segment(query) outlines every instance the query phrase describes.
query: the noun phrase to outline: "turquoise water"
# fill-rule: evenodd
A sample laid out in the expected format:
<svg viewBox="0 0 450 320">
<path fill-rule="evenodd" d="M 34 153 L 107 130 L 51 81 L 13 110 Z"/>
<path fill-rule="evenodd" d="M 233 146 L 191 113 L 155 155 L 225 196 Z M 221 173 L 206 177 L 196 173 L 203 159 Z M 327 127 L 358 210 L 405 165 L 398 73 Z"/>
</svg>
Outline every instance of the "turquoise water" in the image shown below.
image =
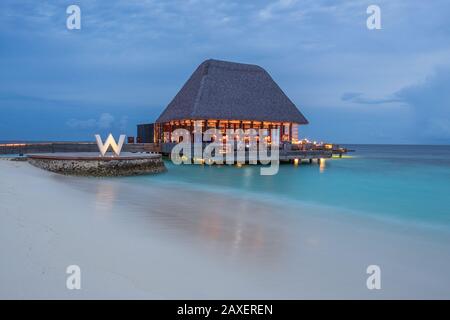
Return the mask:
<svg viewBox="0 0 450 320">
<path fill-rule="evenodd" d="M 209 166 L 187 165 L 177 166 L 167 161 L 168 172 L 157 176 L 138 177 L 132 178 L 134 182 L 138 181 L 145 184 L 167 184 L 192 189 L 199 188 L 216 192 L 234 192 L 246 197 L 257 197 L 263 199 L 290 200 L 317 204 L 337 208 L 348 209 L 359 214 L 370 214 L 379 217 L 430 225 L 439 227 L 450 228 L 450 146 L 349 145 L 348 147 L 355 150 L 349 157 L 328 159 L 321 167 L 316 163 L 310 164 L 304 163 L 299 166 L 289 164 L 281 165 L 278 174 L 273 176 L 260 176 L 260 166 L 247 165 L 240 168 L 233 166 Z"/>
</svg>

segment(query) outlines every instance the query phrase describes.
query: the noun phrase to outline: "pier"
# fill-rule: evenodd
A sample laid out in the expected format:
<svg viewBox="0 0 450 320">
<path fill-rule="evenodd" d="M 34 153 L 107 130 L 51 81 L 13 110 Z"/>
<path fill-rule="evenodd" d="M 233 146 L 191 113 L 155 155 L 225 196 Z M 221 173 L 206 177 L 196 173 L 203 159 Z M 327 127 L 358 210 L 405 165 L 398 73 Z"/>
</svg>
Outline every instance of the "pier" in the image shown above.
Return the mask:
<svg viewBox="0 0 450 320">
<path fill-rule="evenodd" d="M 99 153 L 97 144 L 94 142 L 40 142 L 38 143 L 6 143 L 0 144 L 0 155 L 17 155 L 67 153 Z M 290 144 L 280 144 L 279 157 L 280 162 L 285 162 L 300 163 L 303 161 L 313 162 L 334 157 L 341 157 L 348 152 L 353 151 L 334 145 L 328 145 L 320 146 L 314 145 L 310 146 Z M 170 157 L 171 150 L 177 143 L 164 143 L 160 144 L 154 143 L 129 143 L 123 145 L 123 151 L 129 153 L 152 153 L 159 154 Z M 246 163 L 250 160 L 248 156 L 248 150 L 245 157 Z M 235 151 L 235 159 L 237 159 L 237 151 Z"/>
<path fill-rule="evenodd" d="M 304 146 L 296 144 L 284 143 L 280 145 L 279 152 L 279 158 L 280 162 L 290 162 L 297 163 L 306 160 L 309 162 L 315 161 L 319 162 L 322 159 L 332 158 L 333 156 L 342 157 L 342 155 L 352 151 L 337 145 L 328 144 L 327 147 L 315 145 L 314 147 L 310 146 Z M 176 143 L 163 143 L 155 147 L 161 155 L 170 157 L 171 152 Z M 255 159 L 249 159 L 249 152 L 247 148 L 245 151 L 245 161 L 248 162 Z M 237 159 L 237 151 L 234 149 L 234 159 Z M 203 144 L 202 151 L 206 146 L 208 144 Z M 194 151 L 192 146 L 191 155 L 193 155 Z"/>
</svg>

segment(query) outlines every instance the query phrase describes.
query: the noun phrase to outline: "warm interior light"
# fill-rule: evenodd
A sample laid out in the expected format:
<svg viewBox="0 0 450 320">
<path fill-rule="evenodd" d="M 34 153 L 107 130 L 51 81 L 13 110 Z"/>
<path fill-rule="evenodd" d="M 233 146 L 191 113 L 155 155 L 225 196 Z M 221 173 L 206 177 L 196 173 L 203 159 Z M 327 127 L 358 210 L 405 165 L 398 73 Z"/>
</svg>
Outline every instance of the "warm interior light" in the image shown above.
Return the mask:
<svg viewBox="0 0 450 320">
<path fill-rule="evenodd" d="M 320 173 L 323 173 L 325 171 L 326 165 L 326 160 L 322 158 L 318 160 L 320 160 L 320 165 L 319 170 L 320 168 Z"/>
</svg>

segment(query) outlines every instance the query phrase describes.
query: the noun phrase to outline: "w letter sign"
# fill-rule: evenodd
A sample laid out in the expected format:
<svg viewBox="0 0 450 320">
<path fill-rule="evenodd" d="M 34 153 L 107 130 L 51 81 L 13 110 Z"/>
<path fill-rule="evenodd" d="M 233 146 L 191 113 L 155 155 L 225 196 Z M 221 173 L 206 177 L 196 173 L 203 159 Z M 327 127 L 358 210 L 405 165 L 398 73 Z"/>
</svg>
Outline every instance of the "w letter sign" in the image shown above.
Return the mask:
<svg viewBox="0 0 450 320">
<path fill-rule="evenodd" d="M 100 152 L 103 157 L 106 153 L 110 146 L 111 146 L 112 149 L 115 155 L 118 156 L 120 155 L 126 136 L 124 135 L 120 135 L 118 145 L 116 142 L 111 133 L 108 137 L 105 142 L 104 144 L 99 134 L 95 135 L 96 141 Z"/>
</svg>

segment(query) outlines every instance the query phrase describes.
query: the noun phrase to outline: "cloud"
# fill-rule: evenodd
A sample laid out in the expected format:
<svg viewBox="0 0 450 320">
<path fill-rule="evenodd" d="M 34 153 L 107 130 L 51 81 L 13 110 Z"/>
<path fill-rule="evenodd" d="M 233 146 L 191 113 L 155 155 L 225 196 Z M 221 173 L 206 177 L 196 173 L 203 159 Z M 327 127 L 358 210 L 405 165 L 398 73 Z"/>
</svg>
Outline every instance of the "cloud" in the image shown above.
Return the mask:
<svg viewBox="0 0 450 320">
<path fill-rule="evenodd" d="M 110 128 L 113 122 L 114 122 L 114 118 L 111 114 L 107 113 L 103 113 L 100 117 L 97 124 L 100 129 L 106 129 Z"/>
<path fill-rule="evenodd" d="M 69 119 L 66 123 L 69 127 L 77 129 L 78 128 L 83 129 L 92 128 L 96 127 L 97 121 L 94 119 L 81 120 L 72 118 L 73 119 Z"/>
<path fill-rule="evenodd" d="M 114 118 L 111 114 L 107 113 L 102 113 L 98 119 L 92 119 L 94 118 L 86 119 L 77 119 L 73 118 L 69 119 L 66 123 L 70 128 L 79 129 L 92 129 L 96 128 L 101 129 L 107 129 L 111 128 L 114 122 Z"/>
<path fill-rule="evenodd" d="M 419 142 L 427 143 L 432 141 L 440 143 L 450 143 L 450 67 L 446 66 L 442 66 L 435 69 L 433 73 L 420 82 L 403 88 L 385 97 L 377 98 L 369 98 L 360 92 L 346 92 L 341 97 L 341 101 L 364 105 L 383 105 L 393 103 L 397 103 L 408 108 L 412 117 L 412 131 L 408 134 Z"/>
<path fill-rule="evenodd" d="M 363 93 L 355 92 L 347 92 L 342 95 L 341 98 L 342 101 L 351 102 L 359 104 L 363 104 L 374 105 L 380 104 L 393 103 L 401 102 L 404 101 L 400 98 L 395 96 L 391 97 L 379 98 L 371 98 L 365 97 Z"/>
<path fill-rule="evenodd" d="M 416 130 L 423 138 L 432 138 L 438 141 L 443 141 L 450 142 L 450 67 L 441 67 L 436 69 L 433 74 L 420 83 L 403 88 L 396 93 L 396 96 L 409 106 L 414 113 L 415 117 Z"/>
<path fill-rule="evenodd" d="M 285 16 L 289 14 L 291 16 L 301 13 L 301 11 L 297 9 L 298 10 L 293 10 L 294 6 L 297 4 L 298 0 L 278 0 L 271 3 L 266 6 L 260 10 L 259 9 L 258 15 L 261 20 L 268 20 L 279 17 L 281 15 Z"/>
<path fill-rule="evenodd" d="M 383 30 L 377 33 L 366 29 L 366 9 L 371 0 L 273 0 L 251 1 L 225 0 L 182 0 L 76 1 L 82 11 L 82 29 L 77 32 L 68 31 L 65 26 L 66 8 L 71 2 L 64 0 L 19 1 L 1 0 L 0 5 L 0 85 L 5 97 L 0 93 L 1 137 L 34 137 L 38 130 L 42 137 L 89 137 L 94 130 L 102 131 L 100 127 L 109 127 L 107 131 L 128 128 L 128 132 L 134 132 L 136 123 L 154 120 L 176 93 L 199 63 L 208 58 L 258 64 L 265 68 L 291 99 L 313 121 L 305 130 L 312 130 L 310 137 L 323 135 L 348 141 L 356 136 L 363 142 L 380 142 L 370 136 L 369 120 L 387 136 L 399 136 L 404 129 L 406 142 L 413 143 L 419 131 L 423 137 L 442 137 L 447 135 L 447 115 L 439 108 L 435 109 L 429 104 L 442 105 L 446 98 L 434 102 L 431 92 L 441 94 L 436 81 L 447 81 L 444 76 L 438 76 L 433 87 L 425 90 L 426 84 L 418 83 L 438 65 L 447 62 L 450 51 L 448 14 L 450 7 L 448 0 L 437 0 L 434 7 L 423 1 L 398 1 L 380 0 L 376 3 L 381 6 Z M 342 121 L 334 127 L 323 121 L 331 111 Z M 360 130 L 357 136 L 345 128 L 350 119 Z M 415 115 L 414 130 L 406 129 L 410 110 Z M 24 96 L 13 96 L 14 91 Z M 102 117 L 103 111 L 111 115 Z M 420 96 L 428 96 L 423 102 Z"/>
</svg>

